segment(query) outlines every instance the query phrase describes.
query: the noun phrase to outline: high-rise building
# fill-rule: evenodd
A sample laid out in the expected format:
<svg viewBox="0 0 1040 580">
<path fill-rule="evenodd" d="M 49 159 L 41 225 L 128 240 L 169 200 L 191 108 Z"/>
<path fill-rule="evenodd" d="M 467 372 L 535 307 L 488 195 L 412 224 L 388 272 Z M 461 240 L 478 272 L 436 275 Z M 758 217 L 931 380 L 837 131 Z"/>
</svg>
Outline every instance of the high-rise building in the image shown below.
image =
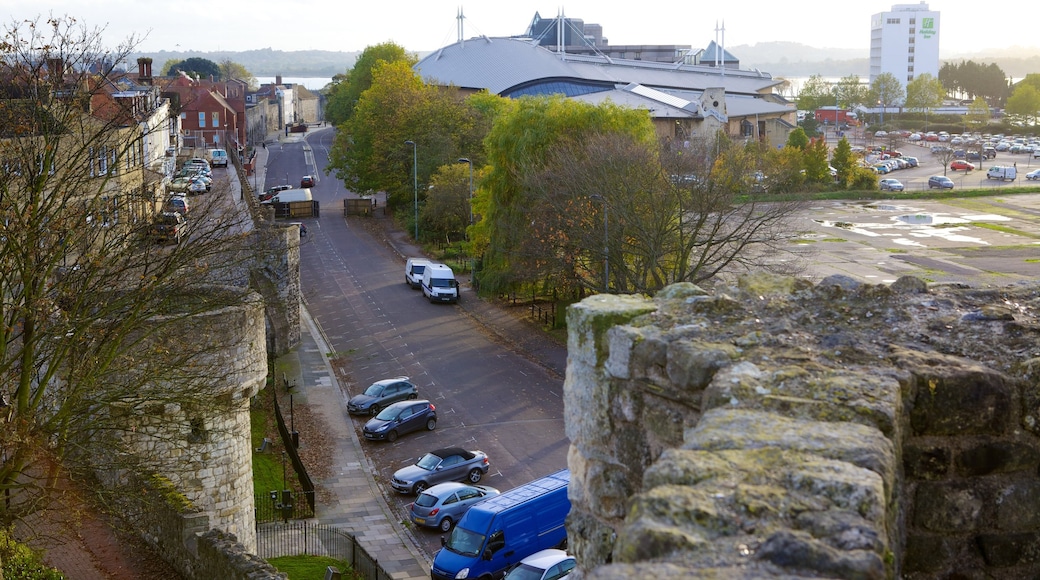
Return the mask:
<svg viewBox="0 0 1040 580">
<path fill-rule="evenodd" d="M 918 4 L 895 4 L 890 11 L 874 14 L 871 21 L 870 65 L 870 81 L 873 82 L 881 73 L 891 73 L 905 87 L 908 82 L 925 73 L 938 77 L 939 66 L 940 12 L 930 10 L 926 2 L 922 1 Z"/>
</svg>

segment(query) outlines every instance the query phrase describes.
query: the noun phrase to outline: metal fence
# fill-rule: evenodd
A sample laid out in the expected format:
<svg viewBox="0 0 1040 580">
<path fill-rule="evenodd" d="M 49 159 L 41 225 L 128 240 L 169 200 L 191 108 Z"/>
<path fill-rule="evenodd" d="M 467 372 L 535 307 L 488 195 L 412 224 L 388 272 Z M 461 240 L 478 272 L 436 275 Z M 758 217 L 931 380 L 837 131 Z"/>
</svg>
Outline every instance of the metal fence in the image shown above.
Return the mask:
<svg viewBox="0 0 1040 580">
<path fill-rule="evenodd" d="M 270 523 L 257 525 L 257 555 L 264 560 L 277 557 L 303 555 L 326 556 L 346 561 L 357 576 L 366 580 L 389 580 L 392 576 L 379 566 L 378 561 L 370 555 L 350 533 L 328 525 L 302 521 L 292 521 L 288 523 Z"/>
<path fill-rule="evenodd" d="M 257 523 L 292 520 L 311 518 L 315 516 L 314 504 L 315 500 L 315 491 L 289 492 L 287 498 L 285 491 L 273 491 L 268 494 L 255 494 L 255 519 Z"/>
</svg>

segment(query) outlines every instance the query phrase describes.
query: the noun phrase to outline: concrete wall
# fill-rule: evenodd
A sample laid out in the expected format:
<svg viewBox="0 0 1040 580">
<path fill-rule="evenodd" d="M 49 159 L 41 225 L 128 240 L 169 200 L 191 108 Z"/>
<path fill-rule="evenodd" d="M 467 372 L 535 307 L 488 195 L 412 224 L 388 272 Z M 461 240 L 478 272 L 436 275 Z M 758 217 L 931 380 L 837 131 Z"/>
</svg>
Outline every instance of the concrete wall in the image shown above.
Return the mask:
<svg viewBox="0 0 1040 580">
<path fill-rule="evenodd" d="M 977 290 L 948 287 L 929 288 L 916 278 L 902 278 L 890 286 L 861 285 L 844 277 L 831 277 L 814 286 L 803 280 L 756 275 L 710 293 L 688 283 L 671 286 L 654 298 L 595 295 L 568 309 L 569 357 L 564 397 L 573 508 L 568 520 L 569 549 L 578 556 L 580 578 L 930 578 L 969 577 L 1036 578 L 1040 573 L 1040 440 L 1037 435 L 1040 400 L 1036 288 Z"/>
</svg>

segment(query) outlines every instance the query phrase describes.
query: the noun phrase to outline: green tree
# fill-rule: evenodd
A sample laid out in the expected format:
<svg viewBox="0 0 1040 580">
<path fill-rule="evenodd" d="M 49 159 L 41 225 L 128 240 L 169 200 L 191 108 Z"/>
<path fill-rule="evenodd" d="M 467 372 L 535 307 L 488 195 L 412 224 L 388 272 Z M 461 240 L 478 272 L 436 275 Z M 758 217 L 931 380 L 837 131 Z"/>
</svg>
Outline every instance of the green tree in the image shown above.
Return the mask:
<svg viewBox="0 0 1040 580">
<path fill-rule="evenodd" d="M 431 177 L 426 199 L 420 214 L 420 227 L 432 238 L 450 242 L 461 238 L 469 224 L 470 211 L 469 166 L 466 162 L 442 165 Z"/>
<path fill-rule="evenodd" d="M 627 135 L 638 142 L 655 143 L 656 137 L 647 112 L 608 104 L 594 106 L 557 95 L 545 97 L 523 97 L 497 117 L 485 142 L 489 170 L 481 182 L 481 188 L 491 196 L 483 220 L 488 245 L 484 253 L 481 291 L 496 293 L 511 290 L 542 280 L 547 273 L 546 261 L 553 252 L 551 239 L 534 233 L 541 222 L 531 216 L 548 216 L 544 205 L 538 205 L 529 184 L 531 178 L 544 172 L 551 151 L 566 144 L 577 147 L 600 133 Z"/>
<path fill-rule="evenodd" d="M 804 84 L 798 96 L 798 109 L 808 111 L 813 111 L 824 106 L 832 105 L 835 103 L 834 96 L 827 82 L 819 75 L 812 75 Z"/>
<path fill-rule="evenodd" d="M 841 138 L 835 147 L 830 163 L 836 170 L 837 174 L 836 178 L 839 183 L 848 184 L 852 175 L 858 164 L 858 160 L 851 150 L 851 146 L 847 139 Z"/>
<path fill-rule="evenodd" d="M 207 59 L 198 57 L 192 57 L 181 61 L 167 61 L 163 75 L 166 76 L 173 76 L 181 72 L 185 73 L 193 77 L 203 79 L 207 79 L 211 77 L 217 79 L 221 79 L 221 68 L 215 63 Z"/>
<path fill-rule="evenodd" d="M 259 86 L 259 81 L 244 66 L 229 59 L 224 59 L 219 63 L 220 75 L 220 79 L 224 81 L 235 80 L 239 80 L 245 82 L 250 90 L 256 91 Z"/>
<path fill-rule="evenodd" d="M 1037 123 L 1037 119 L 1040 114 L 1040 90 L 1036 89 L 1032 84 L 1026 84 L 1020 83 L 1008 99 L 1005 110 L 1008 115 L 1020 117 L 1034 125 Z"/>
<path fill-rule="evenodd" d="M 401 46 L 393 42 L 384 43 L 367 47 L 358 58 L 351 69 L 344 74 L 334 77 L 334 83 L 328 92 L 328 99 L 325 111 L 326 118 L 335 125 L 339 125 L 351 117 L 362 95 L 374 83 L 373 71 L 379 63 L 405 62 L 409 67 L 417 63 L 417 56 L 408 52 Z"/>
<path fill-rule="evenodd" d="M 972 131 L 977 131 L 988 122 L 992 117 L 990 109 L 982 97 L 976 97 L 969 106 L 965 116 L 966 120 Z"/>
<path fill-rule="evenodd" d="M 861 81 L 860 76 L 852 74 L 841 78 L 838 82 L 835 88 L 838 103 L 841 108 L 850 109 L 867 103 L 869 89 Z"/>
<path fill-rule="evenodd" d="M 1009 91 L 1007 76 L 995 63 L 983 64 L 971 60 L 963 61 L 959 63 L 946 62 L 940 69 L 939 78 L 943 85 L 951 92 L 967 98 L 973 99 L 977 96 L 983 97 L 991 104 L 997 104 L 1007 98 Z"/>
<path fill-rule="evenodd" d="M 804 130 L 800 127 L 797 127 L 789 133 L 786 145 L 792 147 L 803 150 L 809 145 L 810 141 Z"/>
<path fill-rule="evenodd" d="M 941 105 L 946 95 L 946 90 L 938 79 L 930 74 L 925 73 L 916 77 L 907 83 L 906 90 L 905 106 L 907 110 L 927 112 Z"/>
<path fill-rule="evenodd" d="M 869 99 L 883 109 L 902 102 L 905 96 L 905 92 L 901 84 L 897 78 L 890 73 L 880 73 L 871 84 L 869 94 Z"/>
<path fill-rule="evenodd" d="M 828 155 L 829 151 L 826 142 L 822 139 L 815 139 L 804 149 L 802 163 L 804 168 L 806 181 L 813 183 L 833 183 L 828 162 Z"/>
</svg>

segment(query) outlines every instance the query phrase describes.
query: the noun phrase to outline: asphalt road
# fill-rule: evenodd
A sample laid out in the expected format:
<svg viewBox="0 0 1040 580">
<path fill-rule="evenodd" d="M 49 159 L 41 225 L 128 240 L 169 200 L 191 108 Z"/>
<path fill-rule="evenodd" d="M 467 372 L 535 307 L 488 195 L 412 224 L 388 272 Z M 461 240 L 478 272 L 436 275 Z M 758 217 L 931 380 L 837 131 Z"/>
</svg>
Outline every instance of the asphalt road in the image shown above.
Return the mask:
<svg viewBox="0 0 1040 580">
<path fill-rule="evenodd" d="M 365 442 L 389 500 L 401 519 L 406 519 L 406 507 L 414 498 L 395 493 L 387 483 L 396 469 L 414 462 L 428 450 L 449 446 L 483 450 L 490 456 L 491 470 L 481 483 L 505 490 L 565 467 L 568 442 L 563 427 L 562 381 L 537 364 L 493 341 L 469 316 L 462 316 L 455 305 L 431 304 L 404 282 L 404 260 L 364 229 L 365 218 L 343 218 L 342 206 L 347 193 L 341 182 L 323 174 L 333 130 L 309 133 L 306 143 L 288 143 L 271 153 L 268 186 L 287 181 L 297 187 L 300 175 L 313 174 L 319 179 L 311 191 L 322 207 L 321 217 L 305 220 L 309 232 L 301 247 L 301 274 L 304 301 L 340 360 L 345 357 L 353 380 L 342 385 L 353 396 L 378 379 L 406 375 L 418 386 L 420 397 L 430 399 L 438 410 L 438 429 L 404 435 L 394 443 Z M 439 532 L 423 530 L 415 534 L 430 555 L 440 547 Z M 368 418 L 351 418 L 358 431 Z"/>
</svg>

